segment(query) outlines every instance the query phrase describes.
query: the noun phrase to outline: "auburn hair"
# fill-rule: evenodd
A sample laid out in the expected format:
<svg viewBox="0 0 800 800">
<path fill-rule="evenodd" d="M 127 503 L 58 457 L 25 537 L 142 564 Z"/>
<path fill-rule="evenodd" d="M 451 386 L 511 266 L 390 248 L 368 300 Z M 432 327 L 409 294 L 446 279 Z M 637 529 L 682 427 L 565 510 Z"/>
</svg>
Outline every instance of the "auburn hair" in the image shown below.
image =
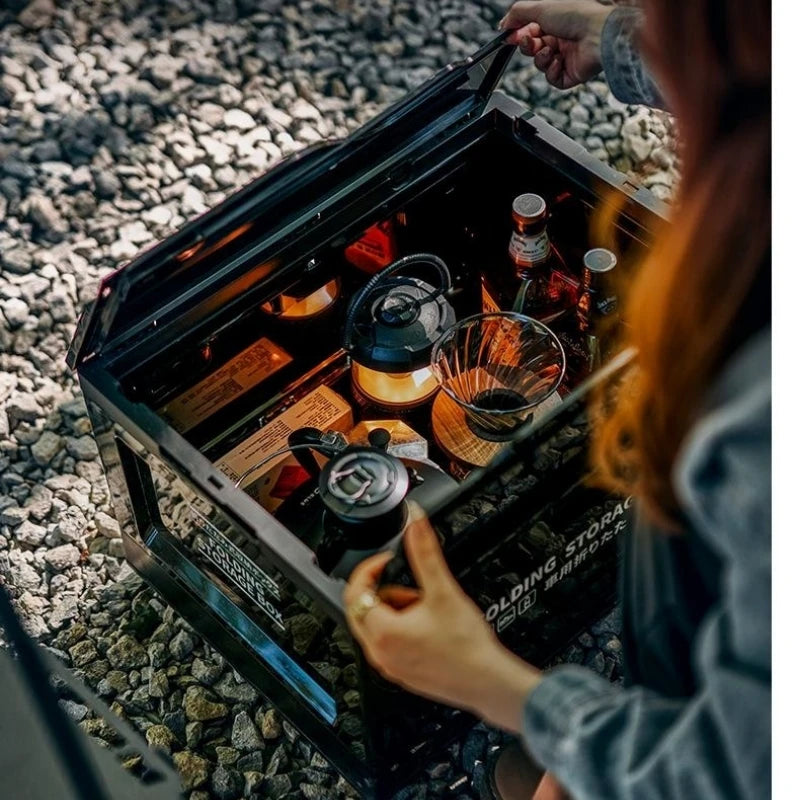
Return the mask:
<svg viewBox="0 0 800 800">
<path fill-rule="evenodd" d="M 770 116 L 771 12 L 768 0 L 644 0 L 645 21 L 640 32 L 640 48 L 678 122 L 682 175 L 670 221 L 658 233 L 653 247 L 641 264 L 622 304 L 628 343 L 638 349 L 637 365 L 610 406 L 597 404 L 602 414 L 594 436 L 593 453 L 603 484 L 612 489 L 637 495 L 649 515 L 671 529 L 681 529 L 681 513 L 672 482 L 673 466 L 687 432 L 699 415 L 712 383 L 738 346 L 770 321 L 771 312 L 770 244 L 771 240 L 771 129 Z"/>
</svg>

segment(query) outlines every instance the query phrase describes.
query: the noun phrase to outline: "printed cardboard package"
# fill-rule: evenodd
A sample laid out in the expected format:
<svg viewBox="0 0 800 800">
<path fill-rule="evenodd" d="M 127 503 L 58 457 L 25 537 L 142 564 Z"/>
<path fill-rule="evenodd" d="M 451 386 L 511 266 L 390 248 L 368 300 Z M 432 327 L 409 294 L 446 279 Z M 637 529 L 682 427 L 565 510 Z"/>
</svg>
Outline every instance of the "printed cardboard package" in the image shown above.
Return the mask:
<svg viewBox="0 0 800 800">
<path fill-rule="evenodd" d="M 185 433 L 223 407 L 269 377 L 292 361 L 291 355 L 263 336 L 243 351 L 195 385 L 165 405 L 160 412 L 178 433 Z"/>
<path fill-rule="evenodd" d="M 287 447 L 290 433 L 300 428 L 310 426 L 326 431 L 333 430 L 344 433 L 353 427 L 353 415 L 351 407 L 344 398 L 326 386 L 320 386 L 239 444 L 236 448 L 219 459 L 215 465 L 234 482 L 265 458 Z M 268 511 L 273 512 L 309 477 L 292 453 L 286 452 L 264 463 L 245 478 L 241 487 Z"/>
</svg>

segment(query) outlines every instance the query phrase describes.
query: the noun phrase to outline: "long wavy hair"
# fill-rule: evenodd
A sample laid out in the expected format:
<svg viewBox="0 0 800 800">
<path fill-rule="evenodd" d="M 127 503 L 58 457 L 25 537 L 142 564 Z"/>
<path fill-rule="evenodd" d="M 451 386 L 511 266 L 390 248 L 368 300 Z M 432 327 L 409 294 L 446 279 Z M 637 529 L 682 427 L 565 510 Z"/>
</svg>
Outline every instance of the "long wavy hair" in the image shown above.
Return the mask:
<svg viewBox="0 0 800 800">
<path fill-rule="evenodd" d="M 708 389 L 736 348 L 771 319 L 770 243 L 771 239 L 771 123 L 770 118 L 771 12 L 769 0 L 643 0 L 646 21 L 642 29 L 640 47 L 676 117 L 681 144 L 682 174 L 670 223 L 658 233 L 654 247 L 639 268 L 624 302 L 623 316 L 629 324 L 628 343 L 638 348 L 638 365 L 596 429 L 594 459 L 606 487 L 636 495 L 652 517 L 673 530 L 681 528 L 681 514 L 672 483 L 673 466 L 687 432 L 700 413 Z"/>
</svg>

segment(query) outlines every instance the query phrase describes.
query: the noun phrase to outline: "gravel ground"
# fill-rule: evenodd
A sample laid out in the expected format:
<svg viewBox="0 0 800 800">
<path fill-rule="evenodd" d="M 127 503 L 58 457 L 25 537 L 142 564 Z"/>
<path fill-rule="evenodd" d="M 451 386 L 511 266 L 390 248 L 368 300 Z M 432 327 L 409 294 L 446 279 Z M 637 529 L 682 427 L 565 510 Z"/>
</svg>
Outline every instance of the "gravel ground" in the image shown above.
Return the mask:
<svg viewBox="0 0 800 800">
<path fill-rule="evenodd" d="M 145 733 L 149 742 L 171 752 L 192 800 L 293 797 L 310 799 L 352 796 L 352 791 L 296 733 L 133 574 L 122 558 L 121 541 L 82 400 L 63 359 L 81 305 L 93 297 L 100 277 L 267 169 L 285 155 L 324 138 L 344 136 L 449 61 L 468 54 L 489 38 L 507 3 L 410 0 L 231 0 L 203 1 L 94 0 L 5 2 L 0 14 L 0 572 L 31 635 L 58 651 L 93 688 Z M 566 94 L 551 90 L 529 62 L 517 57 L 503 86 L 597 155 L 667 199 L 676 177 L 671 120 L 665 115 L 616 103 L 601 79 Z M 453 753 L 452 764 L 431 766 L 430 780 L 404 796 L 433 797 L 464 767 L 473 777 L 459 797 L 486 797 L 485 748 L 499 736 L 479 726 L 463 754 Z M 619 675 L 618 624 L 613 616 L 585 634 L 566 656 L 614 677 Z M 81 708 L 69 710 L 87 731 L 102 738 L 104 729 Z"/>
</svg>

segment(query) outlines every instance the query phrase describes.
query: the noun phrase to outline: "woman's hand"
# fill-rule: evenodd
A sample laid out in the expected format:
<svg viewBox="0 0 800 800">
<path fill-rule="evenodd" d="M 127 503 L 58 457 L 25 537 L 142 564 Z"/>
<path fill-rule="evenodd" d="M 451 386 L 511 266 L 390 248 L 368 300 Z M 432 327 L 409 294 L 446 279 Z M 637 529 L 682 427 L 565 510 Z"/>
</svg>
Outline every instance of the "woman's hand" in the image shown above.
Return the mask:
<svg viewBox="0 0 800 800">
<path fill-rule="evenodd" d="M 507 42 L 519 46 L 521 52 L 533 58 L 537 68 L 544 72 L 549 83 L 559 89 L 568 89 L 587 81 L 602 70 L 600 44 L 603 27 L 614 6 L 604 5 L 594 0 L 534 0 L 530 2 L 516 2 L 499 25 L 502 30 L 514 30 Z"/>
<path fill-rule="evenodd" d="M 435 533 L 419 507 L 412 506 L 411 520 L 404 537 L 406 553 L 419 588 L 391 587 L 376 590 L 380 575 L 391 557 L 392 553 L 380 553 L 362 562 L 353 572 L 344 594 L 350 627 L 370 663 L 381 675 L 411 691 L 437 701 L 467 710 L 484 718 L 490 723 L 514 732 L 520 732 L 525 699 L 540 679 L 540 672 L 501 646 L 480 610 L 462 590 L 448 568 Z M 381 601 L 375 605 L 370 599 L 376 593 Z"/>
</svg>

